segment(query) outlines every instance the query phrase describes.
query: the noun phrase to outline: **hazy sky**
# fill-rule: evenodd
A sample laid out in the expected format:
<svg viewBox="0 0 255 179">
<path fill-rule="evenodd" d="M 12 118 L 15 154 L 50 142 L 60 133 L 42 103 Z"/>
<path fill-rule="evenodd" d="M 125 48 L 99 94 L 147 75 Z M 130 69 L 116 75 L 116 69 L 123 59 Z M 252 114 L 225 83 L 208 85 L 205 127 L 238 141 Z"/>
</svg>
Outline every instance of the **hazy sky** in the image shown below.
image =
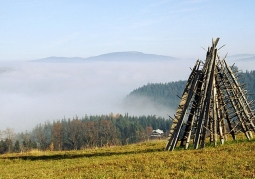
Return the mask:
<svg viewBox="0 0 255 179">
<path fill-rule="evenodd" d="M 228 44 L 221 52 L 227 52 L 231 55 L 243 53 L 254 53 L 255 41 L 255 0 L 249 0 L 151 0 L 113 0 L 101 1 L 95 0 L 91 1 L 75 0 L 70 1 L 66 0 L 0 0 L 0 60 L 31 60 L 50 56 L 81 57 L 87 57 L 111 52 L 122 51 L 139 51 L 141 52 L 172 56 L 182 58 L 192 58 L 205 57 L 203 52 L 201 56 L 201 50 L 200 46 L 206 47 L 211 44 L 211 38 L 221 37 L 221 44 Z"/>
</svg>

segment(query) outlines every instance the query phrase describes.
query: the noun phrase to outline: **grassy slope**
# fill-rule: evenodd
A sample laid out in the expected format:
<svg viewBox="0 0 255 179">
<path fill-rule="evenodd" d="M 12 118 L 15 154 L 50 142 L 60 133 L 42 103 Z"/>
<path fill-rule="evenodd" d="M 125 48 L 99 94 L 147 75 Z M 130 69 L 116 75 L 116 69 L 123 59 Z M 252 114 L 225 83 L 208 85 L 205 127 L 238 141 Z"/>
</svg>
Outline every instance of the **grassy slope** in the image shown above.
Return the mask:
<svg viewBox="0 0 255 179">
<path fill-rule="evenodd" d="M 9 154 L 0 156 L 0 178 L 130 178 L 218 178 L 246 178 L 255 177 L 255 140 L 247 141 L 239 140 L 239 141 L 215 147 L 209 147 L 202 150 L 184 150 L 178 149 L 172 152 L 163 150 L 167 141 L 154 141 L 132 145 L 117 147 L 84 150 L 82 151 L 58 152 L 41 152 L 25 154 Z"/>
</svg>

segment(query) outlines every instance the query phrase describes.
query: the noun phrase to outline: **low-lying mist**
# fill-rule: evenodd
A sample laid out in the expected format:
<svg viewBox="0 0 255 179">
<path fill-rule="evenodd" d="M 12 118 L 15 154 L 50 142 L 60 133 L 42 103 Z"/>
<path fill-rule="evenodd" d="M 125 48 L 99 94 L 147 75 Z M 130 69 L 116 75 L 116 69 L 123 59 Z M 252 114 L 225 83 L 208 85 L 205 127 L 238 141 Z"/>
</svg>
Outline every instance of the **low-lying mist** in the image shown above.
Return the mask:
<svg viewBox="0 0 255 179">
<path fill-rule="evenodd" d="M 175 60 L 177 61 L 154 62 L 97 62 L 75 63 L 48 63 L 18 62 L 0 63 L 0 79 L 1 85 L 0 89 L 1 103 L 1 114 L 0 119 L 1 125 L 0 130 L 4 130 L 8 127 L 12 128 L 17 132 L 30 130 L 38 124 L 55 120 L 72 118 L 76 116 L 81 117 L 85 115 L 98 115 L 114 113 L 129 113 L 129 115 L 156 115 L 168 118 L 167 114 L 172 115 L 175 111 L 162 106 L 151 105 L 149 100 L 142 99 L 140 103 L 136 103 L 136 105 L 123 105 L 123 100 L 131 91 L 148 83 L 164 83 L 187 79 L 191 71 L 188 67 L 193 67 L 195 60 Z"/>
</svg>

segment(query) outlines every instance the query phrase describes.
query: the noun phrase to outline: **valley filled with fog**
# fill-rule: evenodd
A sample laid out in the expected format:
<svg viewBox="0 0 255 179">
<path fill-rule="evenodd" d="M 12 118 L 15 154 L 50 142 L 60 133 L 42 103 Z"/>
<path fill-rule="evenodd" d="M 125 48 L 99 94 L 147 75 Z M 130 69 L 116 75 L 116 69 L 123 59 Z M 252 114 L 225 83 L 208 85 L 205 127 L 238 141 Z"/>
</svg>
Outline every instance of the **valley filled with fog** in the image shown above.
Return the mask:
<svg viewBox="0 0 255 179">
<path fill-rule="evenodd" d="M 1 131 L 7 127 L 13 128 L 17 131 L 29 130 L 37 124 L 42 123 L 48 120 L 52 121 L 55 119 L 72 118 L 76 116 L 81 117 L 85 115 L 97 115 L 115 113 L 129 113 L 129 115 L 143 115 L 154 114 L 166 117 L 170 110 L 164 109 L 152 109 L 147 101 L 145 106 L 135 106 L 129 109 L 125 108 L 122 103 L 123 99 L 133 90 L 148 83 L 156 83 L 174 81 L 181 79 L 186 79 L 190 71 L 188 63 L 181 63 L 177 61 L 160 63 L 154 62 L 143 63 L 139 62 L 99 62 L 77 63 L 43 63 L 21 62 L 15 62 L 1 63 L 0 73 L 1 89 L 0 87 L 1 103 Z M 192 60 L 189 64 L 193 65 Z"/>
<path fill-rule="evenodd" d="M 17 133 L 26 130 L 30 130 L 37 124 L 65 118 L 82 117 L 86 115 L 100 115 L 104 114 L 117 113 L 133 115 L 156 115 L 168 118 L 167 114 L 173 115 L 174 111 L 163 106 L 159 106 L 156 108 L 146 99 L 141 99 L 141 103 L 127 106 L 123 104 L 123 99 L 133 90 L 149 83 L 164 83 L 181 80 L 187 80 L 196 59 L 186 60 L 175 59 L 155 62 L 144 62 L 112 61 L 108 62 L 104 61 L 77 63 L 49 63 L 20 61 L 4 62 L 0 62 L 0 79 L 1 85 L 0 89 L 1 101 L 1 126 L 0 131 L 8 127 L 13 128 Z M 252 70 L 254 65 L 248 65 L 247 62 L 237 61 L 230 58 L 229 65 L 235 64 L 241 66 L 243 70 Z"/>
</svg>

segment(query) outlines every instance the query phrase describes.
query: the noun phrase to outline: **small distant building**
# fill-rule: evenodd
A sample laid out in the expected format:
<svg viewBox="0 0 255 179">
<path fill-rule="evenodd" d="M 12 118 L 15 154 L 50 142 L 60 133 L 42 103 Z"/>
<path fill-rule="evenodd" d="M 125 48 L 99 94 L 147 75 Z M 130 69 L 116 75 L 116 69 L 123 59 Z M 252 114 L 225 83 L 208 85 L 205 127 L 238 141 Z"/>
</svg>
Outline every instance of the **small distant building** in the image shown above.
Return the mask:
<svg viewBox="0 0 255 179">
<path fill-rule="evenodd" d="M 151 137 L 155 138 L 159 138 L 163 137 L 164 133 L 163 130 L 157 129 L 155 130 L 153 130 L 151 136 Z"/>
</svg>

